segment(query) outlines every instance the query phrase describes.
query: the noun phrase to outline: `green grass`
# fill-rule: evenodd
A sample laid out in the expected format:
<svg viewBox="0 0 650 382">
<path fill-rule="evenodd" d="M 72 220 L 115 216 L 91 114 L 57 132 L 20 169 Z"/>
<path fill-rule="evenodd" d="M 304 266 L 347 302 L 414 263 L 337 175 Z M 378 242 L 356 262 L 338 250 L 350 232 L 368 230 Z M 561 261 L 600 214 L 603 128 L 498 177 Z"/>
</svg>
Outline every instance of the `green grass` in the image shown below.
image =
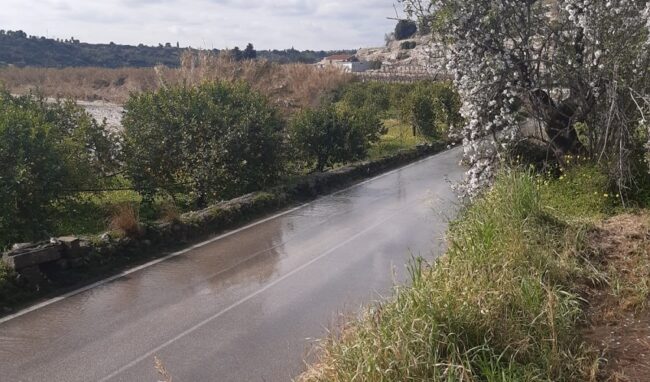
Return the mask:
<svg viewBox="0 0 650 382">
<path fill-rule="evenodd" d="M 388 156 L 399 152 L 400 150 L 411 149 L 427 141 L 420 137 L 413 136 L 412 132 L 412 128 L 409 124 L 403 123 L 396 119 L 384 119 L 384 124 L 387 129 L 387 133 L 382 136 L 381 140 L 370 149 L 369 154 L 369 159 L 376 159 Z"/>
<path fill-rule="evenodd" d="M 608 198 L 595 198 L 593 193 L 601 183 L 586 175 L 592 170 L 576 168 L 575 179 L 550 180 L 522 171 L 512 171 L 502 174 L 491 191 L 464 211 L 449 233 L 449 251 L 432 267 L 417 259 L 412 267 L 412 285 L 398 288 L 393 300 L 372 306 L 362 320 L 353 320 L 341 333 L 324 340 L 321 362 L 302 377 L 308 381 L 586 381 L 597 366 L 597 355 L 581 345 L 576 329 L 582 316 L 581 299 L 577 296 L 578 281 L 600 277 L 579 257 L 585 225 L 567 217 L 589 220 L 607 210 Z"/>
<path fill-rule="evenodd" d="M 54 235 L 58 236 L 63 235 L 74 235 L 95 234 L 106 230 L 111 213 L 115 206 L 124 203 L 132 203 L 138 206 L 141 201 L 139 194 L 133 191 L 109 191 L 111 192 L 91 193 L 80 194 L 78 200 L 69 201 L 64 204 L 60 205 L 55 216 Z"/>
<path fill-rule="evenodd" d="M 175 214 L 190 211 L 194 207 L 188 195 L 177 195 L 173 202 L 170 197 L 161 194 L 155 198 L 153 205 L 143 205 L 141 195 L 134 191 L 122 190 L 93 193 L 81 193 L 76 200 L 67 201 L 57 206 L 53 219 L 54 223 L 52 236 L 73 235 L 90 235 L 103 232 L 108 229 L 111 216 L 116 212 L 118 205 L 131 204 L 138 210 L 142 221 L 154 221 L 164 217 L 171 212 Z"/>
<path fill-rule="evenodd" d="M 595 164 L 582 163 L 563 169 L 559 178 L 548 178 L 539 180 L 544 183 L 541 189 L 542 197 L 553 214 L 567 220 L 576 220 L 596 221 L 612 213 L 619 202 L 619 196 L 613 192 L 608 192 L 608 178 Z"/>
</svg>

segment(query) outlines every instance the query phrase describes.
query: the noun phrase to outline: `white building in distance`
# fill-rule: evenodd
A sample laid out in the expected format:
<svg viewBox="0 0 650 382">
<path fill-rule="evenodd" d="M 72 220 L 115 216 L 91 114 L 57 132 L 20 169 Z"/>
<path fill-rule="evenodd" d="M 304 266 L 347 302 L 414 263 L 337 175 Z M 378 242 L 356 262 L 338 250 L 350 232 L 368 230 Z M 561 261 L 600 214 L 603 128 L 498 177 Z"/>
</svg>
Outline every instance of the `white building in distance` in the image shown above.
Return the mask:
<svg viewBox="0 0 650 382">
<path fill-rule="evenodd" d="M 315 65 L 320 68 L 335 67 L 339 68 L 346 72 L 353 73 L 357 73 L 364 72 L 370 69 L 370 63 L 361 61 L 354 55 L 335 55 L 326 57 L 321 61 Z"/>
</svg>

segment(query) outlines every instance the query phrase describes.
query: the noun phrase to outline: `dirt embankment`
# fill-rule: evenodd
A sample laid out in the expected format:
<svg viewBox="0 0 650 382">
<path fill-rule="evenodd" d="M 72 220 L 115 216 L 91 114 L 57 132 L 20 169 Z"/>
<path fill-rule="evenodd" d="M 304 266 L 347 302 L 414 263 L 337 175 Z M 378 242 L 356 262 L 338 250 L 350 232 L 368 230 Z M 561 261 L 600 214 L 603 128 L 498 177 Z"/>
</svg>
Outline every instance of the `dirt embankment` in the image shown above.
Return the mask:
<svg viewBox="0 0 650 382">
<path fill-rule="evenodd" d="M 590 235 L 588 244 L 594 256 L 598 259 L 604 277 L 585 293 L 589 304 L 587 311 L 587 326 L 583 332 L 587 343 L 599 351 L 603 362 L 600 375 L 595 376 L 598 381 L 619 382 L 635 382 L 650 381 L 650 291 L 650 213 L 642 214 L 627 214 L 614 217 L 605 221 Z"/>
</svg>

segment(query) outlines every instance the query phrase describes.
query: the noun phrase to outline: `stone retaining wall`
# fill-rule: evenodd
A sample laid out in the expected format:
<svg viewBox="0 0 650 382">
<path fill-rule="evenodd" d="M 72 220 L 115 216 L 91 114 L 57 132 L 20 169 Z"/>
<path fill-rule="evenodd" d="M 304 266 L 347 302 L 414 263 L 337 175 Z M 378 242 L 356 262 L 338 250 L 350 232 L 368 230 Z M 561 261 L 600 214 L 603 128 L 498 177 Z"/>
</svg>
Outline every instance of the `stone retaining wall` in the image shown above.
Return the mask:
<svg viewBox="0 0 650 382">
<path fill-rule="evenodd" d="M 398 66 L 394 67 L 388 67 L 377 70 L 371 70 L 359 73 L 355 73 L 356 77 L 363 81 L 374 81 L 390 83 L 413 83 L 425 80 L 434 81 L 450 80 L 453 79 L 448 73 L 440 72 L 434 70 L 421 67 L 409 67 Z"/>
</svg>

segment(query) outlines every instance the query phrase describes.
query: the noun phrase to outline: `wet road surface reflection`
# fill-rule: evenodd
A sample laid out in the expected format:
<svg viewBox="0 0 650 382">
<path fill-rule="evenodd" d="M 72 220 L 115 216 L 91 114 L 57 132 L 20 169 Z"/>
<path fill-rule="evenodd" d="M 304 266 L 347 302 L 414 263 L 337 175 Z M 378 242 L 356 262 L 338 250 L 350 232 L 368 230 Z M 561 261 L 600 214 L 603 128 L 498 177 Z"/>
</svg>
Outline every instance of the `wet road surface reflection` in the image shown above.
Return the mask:
<svg viewBox="0 0 650 382">
<path fill-rule="evenodd" d="M 0 324 L 0 368 L 3 381 L 156 381 L 157 377 L 152 358 L 158 356 L 177 381 L 287 381 L 301 372 L 313 338 L 323 336 L 340 314 L 357 312 L 361 306 L 383 295 L 389 295 L 394 282 L 406 280 L 405 265 L 413 255 L 438 256 L 442 249 L 442 240 L 449 218 L 454 216 L 457 203 L 449 182 L 461 179 L 463 171 L 459 166 L 460 151 L 452 150 L 328 197 L 323 198 L 285 215 L 262 223 L 176 257 Z"/>
</svg>

